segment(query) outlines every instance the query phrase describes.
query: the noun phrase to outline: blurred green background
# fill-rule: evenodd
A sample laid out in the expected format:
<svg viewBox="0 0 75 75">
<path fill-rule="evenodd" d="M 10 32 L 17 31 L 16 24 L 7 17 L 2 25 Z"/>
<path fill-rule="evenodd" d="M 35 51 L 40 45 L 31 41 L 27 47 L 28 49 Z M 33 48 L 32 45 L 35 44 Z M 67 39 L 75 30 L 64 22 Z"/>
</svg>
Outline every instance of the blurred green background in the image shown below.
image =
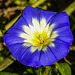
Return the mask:
<svg viewBox="0 0 75 75">
<path fill-rule="evenodd" d="M 3 40 L 3 37 L 7 30 L 10 28 L 20 15 L 25 7 L 30 6 L 41 8 L 46 10 L 58 12 L 58 13 L 61 12 L 65 11 L 69 16 L 70 23 L 70 27 L 73 34 L 74 39 L 75 37 L 75 1 L 73 0 L 0 0 L 0 75 L 75 75 L 75 40 L 73 40 L 73 44 L 72 42 L 68 55 L 64 58 L 58 61 L 58 63 L 53 64 L 49 66 L 39 68 L 29 67 L 22 64 L 13 58 L 11 54 L 5 44 Z"/>
</svg>

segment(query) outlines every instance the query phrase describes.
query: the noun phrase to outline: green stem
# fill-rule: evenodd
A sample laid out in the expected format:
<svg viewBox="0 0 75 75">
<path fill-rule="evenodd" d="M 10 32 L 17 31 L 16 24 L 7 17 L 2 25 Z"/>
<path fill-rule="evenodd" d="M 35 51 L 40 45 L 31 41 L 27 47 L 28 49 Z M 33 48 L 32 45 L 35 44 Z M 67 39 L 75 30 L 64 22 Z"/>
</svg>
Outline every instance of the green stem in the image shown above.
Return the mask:
<svg viewBox="0 0 75 75">
<path fill-rule="evenodd" d="M 41 70 L 43 69 L 39 68 L 39 75 L 42 75 Z"/>
<path fill-rule="evenodd" d="M 68 7 L 63 10 L 65 12 L 70 16 L 73 11 L 75 11 L 75 1 L 73 1 Z"/>
<path fill-rule="evenodd" d="M 11 54 L 10 56 L 5 59 L 5 60 L 0 63 L 0 72 L 6 68 L 16 60 L 14 57 L 13 58 Z"/>
<path fill-rule="evenodd" d="M 65 75 L 64 74 L 62 70 L 57 62 L 55 62 L 55 64 L 58 68 L 58 69 L 61 74 L 61 75 Z"/>
<path fill-rule="evenodd" d="M 32 7 L 36 7 L 45 2 L 47 0 L 39 0 L 33 5 L 32 6 Z"/>
</svg>

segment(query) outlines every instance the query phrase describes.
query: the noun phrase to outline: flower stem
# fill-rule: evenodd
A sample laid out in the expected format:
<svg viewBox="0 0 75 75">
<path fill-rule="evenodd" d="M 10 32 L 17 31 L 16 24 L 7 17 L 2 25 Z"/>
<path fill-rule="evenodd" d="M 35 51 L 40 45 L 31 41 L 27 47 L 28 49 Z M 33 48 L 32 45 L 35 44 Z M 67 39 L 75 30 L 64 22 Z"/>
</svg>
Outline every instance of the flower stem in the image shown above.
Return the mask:
<svg viewBox="0 0 75 75">
<path fill-rule="evenodd" d="M 57 62 L 55 62 L 55 64 L 58 68 L 58 69 L 61 74 L 61 75 L 65 75 L 64 74 L 62 70 Z"/>
</svg>

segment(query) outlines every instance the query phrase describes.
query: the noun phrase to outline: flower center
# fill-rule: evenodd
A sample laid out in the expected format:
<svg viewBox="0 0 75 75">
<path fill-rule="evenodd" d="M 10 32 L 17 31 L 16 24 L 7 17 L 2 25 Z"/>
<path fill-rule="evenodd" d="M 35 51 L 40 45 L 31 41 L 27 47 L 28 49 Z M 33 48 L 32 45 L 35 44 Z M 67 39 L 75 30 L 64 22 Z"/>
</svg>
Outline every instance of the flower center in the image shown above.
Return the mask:
<svg viewBox="0 0 75 75">
<path fill-rule="evenodd" d="M 40 34 L 37 30 L 34 34 L 33 32 L 34 38 L 32 40 L 34 46 L 42 47 L 47 44 L 48 44 L 49 40 L 49 37 L 46 31 L 44 31 L 41 33 Z"/>
</svg>

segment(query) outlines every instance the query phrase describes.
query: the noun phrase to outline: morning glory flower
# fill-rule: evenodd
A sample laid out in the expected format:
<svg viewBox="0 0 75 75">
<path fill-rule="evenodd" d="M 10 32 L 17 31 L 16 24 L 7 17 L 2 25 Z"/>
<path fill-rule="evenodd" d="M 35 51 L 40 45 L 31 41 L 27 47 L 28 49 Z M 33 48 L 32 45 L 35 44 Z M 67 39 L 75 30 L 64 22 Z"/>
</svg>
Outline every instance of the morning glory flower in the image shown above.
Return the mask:
<svg viewBox="0 0 75 75">
<path fill-rule="evenodd" d="M 6 44 L 13 56 L 15 58 L 23 64 L 28 66 L 37 67 L 46 66 L 50 65 L 59 60 L 60 60 L 60 59 L 65 57 L 69 51 L 70 46 L 71 42 L 72 44 L 73 38 L 72 34 L 70 30 L 69 20 L 68 16 L 66 12 L 59 13 L 45 10 L 38 8 L 34 8 L 30 6 L 29 6 L 25 8 L 22 14 L 19 18 L 14 24 L 7 32 L 7 34 L 5 34 L 4 39 L 4 40 Z"/>
</svg>

